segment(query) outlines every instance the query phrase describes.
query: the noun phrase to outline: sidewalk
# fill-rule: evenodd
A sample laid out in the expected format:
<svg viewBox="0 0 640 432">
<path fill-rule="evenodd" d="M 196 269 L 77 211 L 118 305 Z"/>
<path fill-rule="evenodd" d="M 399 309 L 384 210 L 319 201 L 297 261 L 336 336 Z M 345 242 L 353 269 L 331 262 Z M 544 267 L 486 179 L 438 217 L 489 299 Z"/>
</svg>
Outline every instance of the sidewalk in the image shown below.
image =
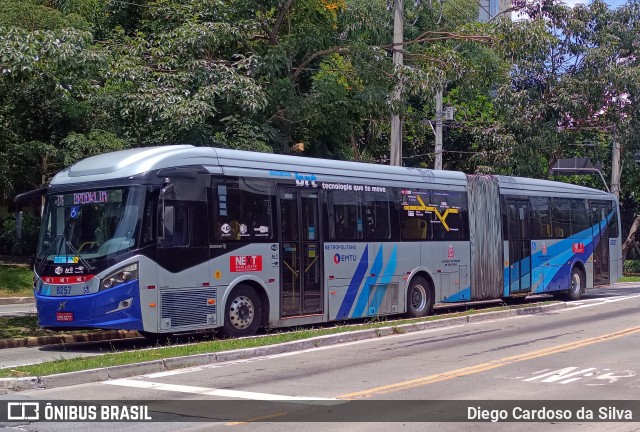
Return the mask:
<svg viewBox="0 0 640 432">
<path fill-rule="evenodd" d="M 35 299 L 32 297 L 0 297 L 0 305 L 22 304 L 35 303 Z"/>
</svg>

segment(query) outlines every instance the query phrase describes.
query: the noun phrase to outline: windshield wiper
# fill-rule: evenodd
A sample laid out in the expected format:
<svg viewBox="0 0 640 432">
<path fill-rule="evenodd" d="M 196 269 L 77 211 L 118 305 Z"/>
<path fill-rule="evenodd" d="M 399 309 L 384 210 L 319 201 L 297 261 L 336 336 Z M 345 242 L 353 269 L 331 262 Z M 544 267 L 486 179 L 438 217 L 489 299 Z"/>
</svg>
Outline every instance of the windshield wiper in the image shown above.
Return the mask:
<svg viewBox="0 0 640 432">
<path fill-rule="evenodd" d="M 47 261 L 49 254 L 52 250 L 57 244 L 60 239 L 64 238 L 63 234 L 59 234 L 54 240 L 46 251 L 43 256 L 40 260 L 35 269 L 37 273 L 41 273 L 42 268 L 44 263 Z"/>
<path fill-rule="evenodd" d="M 71 245 L 70 241 L 66 240 L 66 244 L 69 249 L 77 256 L 78 256 L 81 262 L 86 266 L 88 270 L 93 270 L 93 266 L 90 265 L 82 256 L 78 250 L 74 247 Z"/>
</svg>

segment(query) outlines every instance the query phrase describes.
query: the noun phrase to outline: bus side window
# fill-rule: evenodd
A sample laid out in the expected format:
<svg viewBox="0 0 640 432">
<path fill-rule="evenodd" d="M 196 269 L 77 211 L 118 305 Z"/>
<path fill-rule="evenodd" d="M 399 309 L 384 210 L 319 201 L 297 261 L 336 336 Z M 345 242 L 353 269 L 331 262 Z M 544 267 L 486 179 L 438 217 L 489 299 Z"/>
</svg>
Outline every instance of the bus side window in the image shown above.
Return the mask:
<svg viewBox="0 0 640 432">
<path fill-rule="evenodd" d="M 553 237 L 550 207 L 549 203 L 550 199 L 547 197 L 530 197 L 531 209 L 531 229 L 532 239 L 544 239 Z"/>
<path fill-rule="evenodd" d="M 225 184 L 219 184 L 213 189 L 214 215 L 213 238 L 219 241 L 270 242 L 273 235 L 272 223 L 273 219 L 272 207 L 274 206 L 275 192 L 269 182 L 250 179 L 241 179 L 237 180 L 227 180 Z"/>
<path fill-rule="evenodd" d="M 367 192 L 365 195 L 365 214 L 366 218 L 365 222 L 367 238 L 368 241 L 387 240 L 391 238 L 390 213 L 390 204 L 387 193 L 381 192 Z"/>
<path fill-rule="evenodd" d="M 552 198 L 552 213 L 553 235 L 554 238 L 562 239 L 570 236 L 571 231 L 570 210 L 570 200 L 567 198 Z"/>
<path fill-rule="evenodd" d="M 154 235 L 155 231 L 154 220 L 155 222 L 154 213 L 155 201 L 157 198 L 157 193 L 153 194 L 149 193 L 146 201 L 144 210 L 143 219 L 142 237 L 141 241 L 143 245 L 148 244 L 154 241 L 155 237 Z"/>
<path fill-rule="evenodd" d="M 571 199 L 571 217 L 572 235 L 575 235 L 585 231 L 585 230 L 589 230 L 588 236 L 590 233 L 589 216 L 589 212 L 588 201 L 581 199 Z"/>
<path fill-rule="evenodd" d="M 362 214 L 361 197 L 360 193 L 343 191 L 331 191 L 329 203 L 332 227 L 329 230 L 331 240 L 345 241 L 360 240 L 364 239 L 364 223 Z"/>
<path fill-rule="evenodd" d="M 430 209 L 431 199 L 430 192 L 426 190 L 417 190 L 415 191 L 405 191 L 401 192 L 402 196 L 400 215 L 400 228 L 402 240 L 428 240 L 433 238 L 434 224 L 434 213 Z"/>
</svg>

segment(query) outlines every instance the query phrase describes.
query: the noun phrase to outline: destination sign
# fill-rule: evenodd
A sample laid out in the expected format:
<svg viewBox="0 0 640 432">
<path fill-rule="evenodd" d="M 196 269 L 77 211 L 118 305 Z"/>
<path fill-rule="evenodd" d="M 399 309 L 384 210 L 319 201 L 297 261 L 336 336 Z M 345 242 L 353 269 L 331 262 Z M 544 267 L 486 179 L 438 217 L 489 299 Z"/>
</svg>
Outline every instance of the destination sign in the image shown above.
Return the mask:
<svg viewBox="0 0 640 432">
<path fill-rule="evenodd" d="M 55 195 L 53 199 L 54 204 L 58 207 L 67 206 L 109 203 L 121 203 L 123 199 L 123 190 L 99 190 L 97 191 L 84 191 L 61 195 Z"/>
</svg>

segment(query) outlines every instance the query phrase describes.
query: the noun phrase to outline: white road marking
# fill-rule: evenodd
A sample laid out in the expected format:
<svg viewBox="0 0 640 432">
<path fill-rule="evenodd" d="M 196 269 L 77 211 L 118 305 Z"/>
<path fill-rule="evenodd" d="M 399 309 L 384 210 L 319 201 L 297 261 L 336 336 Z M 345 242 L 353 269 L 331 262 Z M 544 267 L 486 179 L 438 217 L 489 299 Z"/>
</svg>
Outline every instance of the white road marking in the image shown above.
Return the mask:
<svg viewBox="0 0 640 432">
<path fill-rule="evenodd" d="M 569 303 L 569 307 L 558 312 L 575 310 L 585 308 L 597 306 L 626 300 L 640 297 L 640 293 L 639 295 L 633 295 L 620 297 L 599 299 L 591 299 L 583 300 L 583 302 L 579 302 Z"/>
<path fill-rule="evenodd" d="M 191 386 L 162 383 L 135 380 L 131 379 L 117 379 L 103 382 L 103 384 L 114 385 L 126 387 L 175 392 L 232 398 L 265 401 L 286 401 L 296 403 L 318 403 L 327 404 L 327 402 L 338 403 L 345 403 L 345 401 L 329 398 L 310 397 L 298 396 L 291 396 L 252 392 Z"/>
<path fill-rule="evenodd" d="M 600 380 L 609 381 L 604 384 L 612 384 L 623 378 L 632 378 L 636 376 L 636 371 L 624 370 L 616 373 L 612 372 L 605 372 L 611 370 L 608 368 L 599 370 L 593 367 L 579 370 L 579 367 L 568 367 L 556 370 L 545 369 L 531 374 L 535 376 L 522 380 L 528 382 L 539 380 L 543 383 L 550 383 L 559 382 L 559 384 L 566 384 L 586 378 L 592 380 Z M 601 385 L 604 383 L 599 383 L 595 385 Z M 595 384 L 586 384 L 590 386 Z M 520 379 L 521 377 L 515 378 Z"/>
<path fill-rule="evenodd" d="M 181 374 L 234 365 L 254 362 L 292 356 L 308 353 L 314 353 L 319 351 L 373 342 L 380 339 L 365 339 L 365 340 L 346 342 L 338 344 L 290 352 L 230 361 L 215 363 L 199 366 L 173 370 L 142 375 L 141 377 L 151 379 Z M 445 330 L 449 330 L 462 327 L 465 325 L 457 325 L 453 326 L 421 330 L 421 331 L 390 335 L 387 337 L 399 338 Z"/>
</svg>

